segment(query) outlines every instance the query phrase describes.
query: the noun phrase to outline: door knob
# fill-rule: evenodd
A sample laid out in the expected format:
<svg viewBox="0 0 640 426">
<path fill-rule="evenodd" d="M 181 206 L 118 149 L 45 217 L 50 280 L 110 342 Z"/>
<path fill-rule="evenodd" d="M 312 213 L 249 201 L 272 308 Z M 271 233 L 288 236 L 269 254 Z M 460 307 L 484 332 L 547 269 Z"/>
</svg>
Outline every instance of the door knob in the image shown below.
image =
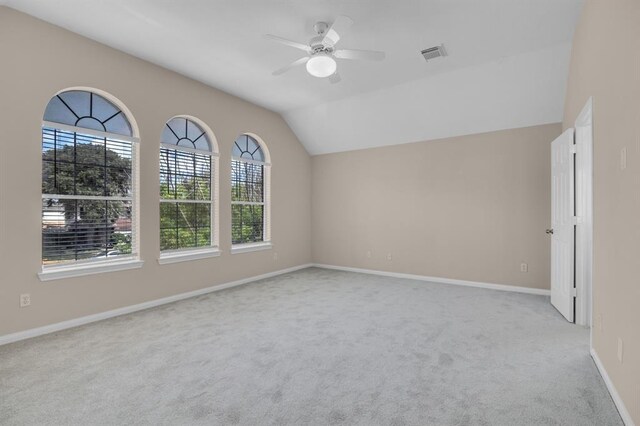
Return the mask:
<svg viewBox="0 0 640 426">
<path fill-rule="evenodd" d="M 553 234 L 554 232 L 554 230 L 552 229 L 546 229 L 546 234 Z"/>
</svg>

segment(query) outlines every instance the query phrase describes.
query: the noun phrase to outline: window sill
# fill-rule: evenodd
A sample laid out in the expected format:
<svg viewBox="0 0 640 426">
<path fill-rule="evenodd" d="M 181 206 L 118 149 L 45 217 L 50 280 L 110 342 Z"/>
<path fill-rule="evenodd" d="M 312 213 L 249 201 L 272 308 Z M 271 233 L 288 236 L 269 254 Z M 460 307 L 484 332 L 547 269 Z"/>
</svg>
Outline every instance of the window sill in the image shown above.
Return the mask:
<svg viewBox="0 0 640 426">
<path fill-rule="evenodd" d="M 187 261 L 216 257 L 220 256 L 221 252 L 218 248 L 207 248 L 209 249 L 204 249 L 181 251 L 175 251 L 162 253 L 158 259 L 158 263 L 162 265 Z"/>
<path fill-rule="evenodd" d="M 271 242 L 262 242 L 258 243 L 254 243 L 242 244 L 236 245 L 231 248 L 231 254 L 236 254 L 250 252 L 265 250 L 269 250 L 273 247 Z"/>
<path fill-rule="evenodd" d="M 46 281 L 98 274 L 102 273 L 142 268 L 144 261 L 130 258 L 120 260 L 108 261 L 92 264 L 64 266 L 54 266 L 43 269 L 38 275 L 40 281 Z"/>
</svg>

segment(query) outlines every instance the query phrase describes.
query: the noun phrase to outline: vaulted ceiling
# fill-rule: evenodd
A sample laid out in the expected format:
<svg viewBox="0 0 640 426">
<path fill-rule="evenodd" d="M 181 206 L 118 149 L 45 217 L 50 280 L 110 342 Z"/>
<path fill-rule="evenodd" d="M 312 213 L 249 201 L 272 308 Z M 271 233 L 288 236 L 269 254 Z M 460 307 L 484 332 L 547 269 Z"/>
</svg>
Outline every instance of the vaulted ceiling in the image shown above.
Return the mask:
<svg viewBox="0 0 640 426">
<path fill-rule="evenodd" d="M 561 121 L 572 36 L 584 0 L 186 0 L 120 0 L 98 1 L 76 0 L 0 0 L 3 4 L 185 75 L 280 113 L 310 153 L 317 154 L 418 141 Z M 342 82 L 335 84 L 310 76 L 302 66 L 280 76 L 272 76 L 272 71 L 300 57 L 303 52 L 266 40 L 262 36 L 269 33 L 305 43 L 314 35 L 313 26 L 316 21 L 332 22 L 339 14 L 353 18 L 353 25 L 340 42 L 340 47 L 386 51 L 384 62 L 338 61 Z M 449 56 L 426 62 L 420 54 L 421 49 L 445 43 Z"/>
</svg>

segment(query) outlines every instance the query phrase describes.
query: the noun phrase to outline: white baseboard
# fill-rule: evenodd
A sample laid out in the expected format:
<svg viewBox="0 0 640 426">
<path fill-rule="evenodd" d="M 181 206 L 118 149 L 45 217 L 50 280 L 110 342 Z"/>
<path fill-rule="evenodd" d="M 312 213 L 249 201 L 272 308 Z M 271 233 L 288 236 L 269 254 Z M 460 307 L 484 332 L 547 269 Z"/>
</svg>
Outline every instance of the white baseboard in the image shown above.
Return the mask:
<svg viewBox="0 0 640 426">
<path fill-rule="evenodd" d="M 455 279 L 417 275 L 366 269 L 338 266 L 322 264 L 313 264 L 314 267 L 344 271 L 361 273 L 399 278 L 401 278 L 439 283 L 465 286 L 522 293 L 549 296 L 550 290 L 539 289 L 506 285 L 471 281 Z"/>
<path fill-rule="evenodd" d="M 138 311 L 209 293 L 232 287 L 314 266 L 320 268 L 362 273 L 433 282 L 515 292 L 542 295 L 550 295 L 549 290 L 545 290 L 488 283 L 451 279 L 382 271 L 320 264 L 305 264 L 227 283 L 226 283 L 137 304 L 44 326 L 10 334 L 0 336 L 0 346 L 6 344 L 63 330 L 98 321 Z"/>
<path fill-rule="evenodd" d="M 609 376 L 607 372 L 597 354 L 594 348 L 591 348 L 590 352 L 593 359 L 599 372 L 603 379 L 614 402 L 623 421 L 626 426 L 636 426 L 632 418 Z"/>
<path fill-rule="evenodd" d="M 268 278 L 303 269 L 313 266 L 311 263 L 301 265 L 268 273 L 239 280 L 213 286 L 154 300 L 86 316 L 27 330 L 0 336 L 0 346 L 6 344 L 63 330 L 110 318 L 147 309 L 185 299 L 249 283 L 255 281 Z"/>
</svg>

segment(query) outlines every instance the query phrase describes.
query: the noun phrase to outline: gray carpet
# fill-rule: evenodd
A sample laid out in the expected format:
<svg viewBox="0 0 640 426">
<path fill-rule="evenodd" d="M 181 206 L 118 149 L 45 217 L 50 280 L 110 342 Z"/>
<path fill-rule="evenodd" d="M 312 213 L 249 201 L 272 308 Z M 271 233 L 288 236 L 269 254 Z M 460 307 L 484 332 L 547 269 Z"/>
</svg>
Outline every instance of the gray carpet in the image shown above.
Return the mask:
<svg viewBox="0 0 640 426">
<path fill-rule="evenodd" d="M 0 423 L 4 425 L 187 425 L 191 424 L 292 425 L 619 425 L 623 424 L 588 353 L 588 330 L 564 322 L 544 297 L 373 276 L 312 268 L 90 325 L 0 347 Z"/>
</svg>

